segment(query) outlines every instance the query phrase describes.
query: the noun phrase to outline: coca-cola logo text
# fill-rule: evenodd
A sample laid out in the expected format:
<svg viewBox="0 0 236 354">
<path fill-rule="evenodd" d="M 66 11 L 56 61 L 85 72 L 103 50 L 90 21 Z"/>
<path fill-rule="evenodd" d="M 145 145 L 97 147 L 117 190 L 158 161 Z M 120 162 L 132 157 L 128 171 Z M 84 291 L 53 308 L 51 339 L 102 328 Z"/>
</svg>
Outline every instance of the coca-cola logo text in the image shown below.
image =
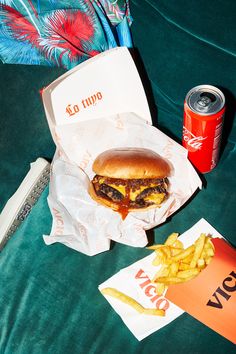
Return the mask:
<svg viewBox="0 0 236 354">
<path fill-rule="evenodd" d="M 200 150 L 202 147 L 203 141 L 208 137 L 196 136 L 192 133 L 184 126 L 183 127 L 183 141 L 187 146 L 188 147 L 192 148 L 192 150 Z"/>
</svg>

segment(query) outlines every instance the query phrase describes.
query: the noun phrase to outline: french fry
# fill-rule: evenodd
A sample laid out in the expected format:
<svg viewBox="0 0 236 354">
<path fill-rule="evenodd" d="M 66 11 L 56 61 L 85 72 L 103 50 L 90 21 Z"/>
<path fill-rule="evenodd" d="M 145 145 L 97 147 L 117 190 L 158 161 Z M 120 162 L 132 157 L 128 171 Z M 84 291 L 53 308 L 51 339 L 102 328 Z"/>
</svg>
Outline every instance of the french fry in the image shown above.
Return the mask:
<svg viewBox="0 0 236 354">
<path fill-rule="evenodd" d="M 207 256 L 206 250 L 205 247 L 204 247 L 202 252 L 200 256 L 200 259 L 205 259 Z"/>
<path fill-rule="evenodd" d="M 187 279 L 187 278 L 191 278 L 197 275 L 199 275 L 197 274 L 201 271 L 197 268 L 195 268 L 193 269 L 183 270 L 178 272 L 177 275 L 177 277 Z"/>
<path fill-rule="evenodd" d="M 178 233 L 173 233 L 169 235 L 166 240 L 164 244 L 155 244 L 151 246 L 148 246 L 147 249 L 154 250 L 155 250 L 159 248 L 163 248 L 165 246 L 169 246 L 174 245 L 176 247 L 183 248 L 182 242 L 178 240 L 177 239 L 179 235 Z M 173 244 L 177 242 L 179 242 L 179 245 L 182 245 L 182 246 L 180 247 L 176 245 Z"/>
<path fill-rule="evenodd" d="M 144 308 L 143 314 L 147 315 L 160 316 L 165 316 L 165 310 L 161 309 L 153 308 Z"/>
<path fill-rule="evenodd" d="M 132 307 L 138 312 L 142 314 L 151 315 L 165 316 L 165 311 L 160 309 L 152 308 L 146 308 L 141 305 L 141 304 L 131 297 L 125 294 L 114 288 L 113 288 L 107 287 L 109 288 L 103 288 L 101 291 L 102 294 L 111 296 Z"/>
<path fill-rule="evenodd" d="M 198 239 L 196 240 L 195 245 L 195 249 L 192 260 L 191 260 L 190 264 L 190 268 L 195 268 L 197 264 L 197 262 L 200 257 L 204 247 L 205 243 L 205 241 L 206 235 L 202 233 Z"/>
<path fill-rule="evenodd" d="M 167 247 L 171 247 L 169 245 L 161 244 L 154 244 L 156 245 L 149 246 L 146 248 L 151 250 L 158 251 L 159 249 L 163 249 Z"/>
<path fill-rule="evenodd" d="M 192 252 L 189 256 L 185 257 L 182 261 L 183 262 L 190 265 L 191 261 L 193 257 L 193 253 Z"/>
<path fill-rule="evenodd" d="M 143 312 L 144 309 L 142 305 L 132 298 L 125 294 L 117 290 L 118 289 L 108 287 L 101 290 L 102 294 L 104 295 L 108 295 L 117 299 L 128 305 L 132 306 L 134 309 L 140 313 L 144 313 Z"/>
<path fill-rule="evenodd" d="M 178 262 L 174 262 L 169 266 L 170 274 L 171 276 L 175 276 L 178 272 L 179 267 L 179 263 Z"/>
<path fill-rule="evenodd" d="M 211 240 L 208 238 L 206 239 L 208 240 L 206 240 L 204 248 L 206 252 L 209 252 L 209 250 L 211 254 L 214 254 L 215 253 L 215 249 L 213 244 Z"/>
<path fill-rule="evenodd" d="M 213 257 L 214 255 L 214 250 L 211 248 L 207 248 L 209 249 L 205 249 L 206 257 Z"/>
<path fill-rule="evenodd" d="M 173 245 L 176 249 L 177 248 L 183 249 L 184 247 L 183 248 L 183 243 L 181 241 L 177 239 L 174 243 Z"/>
<path fill-rule="evenodd" d="M 184 259 L 193 253 L 194 253 L 195 249 L 194 245 L 189 246 L 187 249 L 182 250 L 181 252 L 174 256 L 172 258 L 170 261 L 171 262 L 175 261 L 173 262 L 179 261 Z"/>
<path fill-rule="evenodd" d="M 154 244 L 156 245 L 148 246 L 147 249 L 153 250 L 157 250 L 161 248 L 163 248 L 164 245 L 162 244 Z"/>
<path fill-rule="evenodd" d="M 176 284 L 184 282 L 185 280 L 176 276 L 168 276 L 166 277 L 159 277 L 157 280 L 157 281 L 166 285 Z"/>
<path fill-rule="evenodd" d="M 169 246 L 165 246 L 162 248 L 162 252 L 165 254 L 166 258 L 165 256 L 166 259 L 170 257 L 171 257 L 171 250 Z"/>
<path fill-rule="evenodd" d="M 156 254 L 155 258 L 152 263 L 155 266 L 157 266 L 161 264 L 165 263 L 166 255 L 162 250 L 161 248 L 156 250 L 155 249 L 155 254 Z"/>
<path fill-rule="evenodd" d="M 190 264 L 184 262 L 180 262 L 179 265 L 179 270 L 186 270 L 190 269 Z"/>
<path fill-rule="evenodd" d="M 199 259 L 198 259 L 197 263 L 197 267 L 200 269 L 204 269 L 206 265 L 205 260 L 201 258 Z"/>
<path fill-rule="evenodd" d="M 215 251 L 215 249 L 211 239 L 211 237 L 207 236 L 206 237 L 206 243 L 208 246 L 209 244 L 211 248 Z"/>
<path fill-rule="evenodd" d="M 179 235 L 178 233 L 173 233 L 169 235 L 166 240 L 164 244 L 167 245 L 172 245 L 176 242 Z"/>
<path fill-rule="evenodd" d="M 174 256 L 180 253 L 180 251 L 181 253 L 183 249 L 181 248 L 177 248 L 176 246 L 176 248 L 171 246 L 170 251 L 171 249 L 171 256 Z"/>
</svg>

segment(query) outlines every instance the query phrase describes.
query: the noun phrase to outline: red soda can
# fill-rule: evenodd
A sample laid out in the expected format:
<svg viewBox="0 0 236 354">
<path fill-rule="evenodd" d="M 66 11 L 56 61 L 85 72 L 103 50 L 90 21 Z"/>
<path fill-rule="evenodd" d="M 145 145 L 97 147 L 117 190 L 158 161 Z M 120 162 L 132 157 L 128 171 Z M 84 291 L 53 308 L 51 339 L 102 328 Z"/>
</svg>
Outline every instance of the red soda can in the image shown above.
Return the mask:
<svg viewBox="0 0 236 354">
<path fill-rule="evenodd" d="M 209 85 L 199 85 L 190 90 L 187 95 L 184 104 L 184 110 L 183 133 L 182 145 L 188 150 L 188 157 L 189 159 L 199 172 L 204 173 L 210 172 L 218 163 L 222 132 L 225 109 L 225 98 L 222 92 L 216 87 Z"/>
</svg>

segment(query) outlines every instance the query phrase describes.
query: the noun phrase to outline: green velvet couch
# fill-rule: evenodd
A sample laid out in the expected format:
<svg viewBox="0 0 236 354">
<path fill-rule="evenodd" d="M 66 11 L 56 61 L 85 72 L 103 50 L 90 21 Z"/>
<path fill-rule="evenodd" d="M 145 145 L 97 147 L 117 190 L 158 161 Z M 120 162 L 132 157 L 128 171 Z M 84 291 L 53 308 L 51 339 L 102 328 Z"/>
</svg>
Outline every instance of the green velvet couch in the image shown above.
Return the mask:
<svg viewBox="0 0 236 354">
<path fill-rule="evenodd" d="M 185 353 L 235 353 L 236 346 L 186 313 L 165 327 L 139 342 L 134 337 L 98 290 L 98 285 L 122 268 L 149 254 L 146 249 L 134 248 L 115 243 L 110 251 L 90 258 L 58 243 L 51 246 L 44 245 L 42 235 L 50 233 L 52 219 L 47 203 L 48 189 L 47 187 L 30 214 L 0 254 L 0 354 L 77 354 L 162 353 L 166 354 Z M 131 27 L 137 63 L 148 97 L 155 125 L 180 143 L 182 132 L 183 102 L 187 91 L 198 84 L 210 84 L 220 87 L 225 94 L 227 105 L 220 162 L 213 171 L 201 177 L 204 187 L 194 198 L 163 224 L 151 231 L 149 237 L 162 242 L 171 231 L 183 232 L 203 217 L 236 246 L 235 220 L 236 200 L 235 186 L 236 162 L 236 124 L 235 120 L 236 74 L 236 4 L 234 0 L 196 1 L 150 0 L 146 1 L 131 1 L 131 11 L 134 21 Z M 63 69 L 34 66 L 0 64 L 1 90 L 0 169 L 0 210 L 15 191 L 29 169 L 29 164 L 39 156 L 52 160 L 55 149 L 48 127 L 39 91 L 63 73 Z"/>
</svg>

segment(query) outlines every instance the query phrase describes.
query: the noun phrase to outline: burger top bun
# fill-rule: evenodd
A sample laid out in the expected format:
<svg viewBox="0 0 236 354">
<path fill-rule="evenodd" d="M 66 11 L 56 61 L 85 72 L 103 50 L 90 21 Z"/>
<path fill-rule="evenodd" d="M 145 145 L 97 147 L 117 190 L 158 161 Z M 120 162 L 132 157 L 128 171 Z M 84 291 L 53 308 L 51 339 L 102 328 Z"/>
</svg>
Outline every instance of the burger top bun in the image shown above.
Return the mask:
<svg viewBox="0 0 236 354">
<path fill-rule="evenodd" d="M 125 147 L 121 148 L 115 148 L 107 150 L 102 153 L 98 155 L 93 164 L 93 171 L 98 175 L 112 178 L 131 179 L 158 178 L 162 178 L 170 176 L 172 170 L 171 165 L 168 161 L 155 152 L 151 150 L 144 148 L 140 148 Z"/>
</svg>

